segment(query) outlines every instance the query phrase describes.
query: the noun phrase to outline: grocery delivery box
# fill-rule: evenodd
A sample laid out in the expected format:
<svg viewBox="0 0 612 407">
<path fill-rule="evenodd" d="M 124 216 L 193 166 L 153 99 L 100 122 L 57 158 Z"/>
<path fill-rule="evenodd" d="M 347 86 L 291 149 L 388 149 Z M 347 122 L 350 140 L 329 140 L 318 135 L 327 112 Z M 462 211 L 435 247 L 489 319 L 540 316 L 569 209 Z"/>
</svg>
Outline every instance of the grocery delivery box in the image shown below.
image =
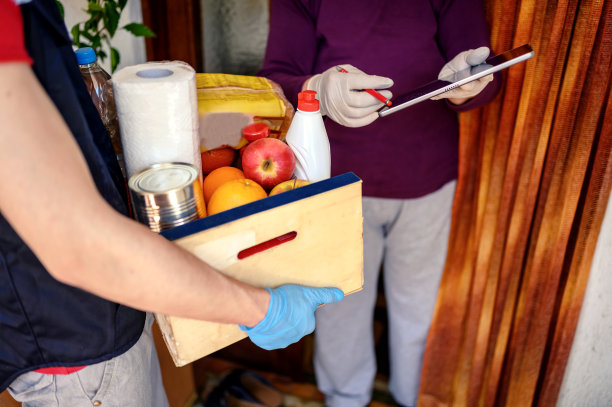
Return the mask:
<svg viewBox="0 0 612 407">
<path fill-rule="evenodd" d="M 333 286 L 340 288 L 348 295 L 361 289 L 363 284 L 363 230 L 361 180 L 351 172 L 272 196 L 161 232 L 162 235 L 227 275 L 255 286 L 274 287 L 290 283 L 320 287 Z M 247 337 L 237 325 L 216 323 L 156 314 L 156 319 L 175 364 L 182 366 Z"/>
</svg>

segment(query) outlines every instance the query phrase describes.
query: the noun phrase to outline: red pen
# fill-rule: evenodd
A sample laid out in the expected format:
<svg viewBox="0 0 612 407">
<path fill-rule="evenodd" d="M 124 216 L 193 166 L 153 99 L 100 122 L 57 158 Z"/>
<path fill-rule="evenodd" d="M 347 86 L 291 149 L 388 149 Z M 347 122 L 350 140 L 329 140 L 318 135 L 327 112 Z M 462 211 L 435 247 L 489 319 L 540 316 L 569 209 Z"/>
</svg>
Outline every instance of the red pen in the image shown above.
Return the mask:
<svg viewBox="0 0 612 407">
<path fill-rule="evenodd" d="M 392 104 L 391 100 L 384 97 L 383 95 L 376 91 L 372 89 L 364 89 L 365 91 L 379 100 L 391 108 Z M 339 66 L 336 67 L 338 71 L 343 73 L 347 73 L 349 72 L 345 69 Z"/>
</svg>

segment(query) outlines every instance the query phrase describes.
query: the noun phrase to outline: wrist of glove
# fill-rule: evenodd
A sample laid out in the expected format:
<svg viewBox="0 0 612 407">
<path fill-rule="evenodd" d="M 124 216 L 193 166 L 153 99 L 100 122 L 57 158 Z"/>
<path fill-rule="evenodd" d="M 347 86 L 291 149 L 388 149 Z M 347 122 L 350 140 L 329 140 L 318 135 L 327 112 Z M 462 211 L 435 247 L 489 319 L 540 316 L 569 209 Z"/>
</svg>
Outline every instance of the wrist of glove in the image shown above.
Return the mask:
<svg viewBox="0 0 612 407">
<path fill-rule="evenodd" d="M 450 78 L 449 82 L 454 82 L 462 79 L 466 77 L 475 70 L 477 66 L 485 62 L 489 55 L 490 51 L 488 47 L 481 47 L 474 50 L 469 50 L 461 52 L 443 67 L 438 76 L 438 79 L 445 80 Z M 433 100 L 437 100 L 446 98 L 451 99 L 467 99 L 477 96 L 493 79 L 493 75 L 491 74 L 477 80 L 473 81 L 431 98 Z"/>
<path fill-rule="evenodd" d="M 378 118 L 378 110 L 385 105 L 373 96 L 364 91 L 364 89 L 376 89 L 387 99 L 392 98 L 392 93 L 386 89 L 393 85 L 393 81 L 389 78 L 373 75 L 369 75 L 350 65 L 341 65 L 348 73 L 339 72 L 337 67 L 333 67 L 320 74 L 315 75 L 309 79 L 304 89 L 316 91 L 320 102 L 320 112 L 341 125 L 349 127 L 360 127 L 369 124 Z"/>
<path fill-rule="evenodd" d="M 312 332 L 315 327 L 315 311 L 320 304 L 331 303 L 339 301 L 345 296 L 341 289 L 333 287 L 318 288 L 289 284 L 274 289 L 266 288 L 270 295 L 270 303 L 265 318 L 254 327 L 239 325 L 240 329 L 247 333 L 252 342 L 264 349 L 269 350 L 283 348 L 298 341 L 304 336 Z"/>
</svg>

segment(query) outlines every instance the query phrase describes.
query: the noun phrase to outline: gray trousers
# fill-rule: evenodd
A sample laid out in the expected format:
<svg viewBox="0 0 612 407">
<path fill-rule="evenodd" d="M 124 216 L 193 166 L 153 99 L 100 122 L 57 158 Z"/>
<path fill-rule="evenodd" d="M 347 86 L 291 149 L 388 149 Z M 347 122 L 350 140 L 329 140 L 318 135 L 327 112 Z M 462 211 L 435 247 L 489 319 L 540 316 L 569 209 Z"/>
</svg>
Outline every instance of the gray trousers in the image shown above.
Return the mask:
<svg viewBox="0 0 612 407">
<path fill-rule="evenodd" d="M 168 407 L 168 402 L 162 382 L 159 363 L 151 332 L 153 317 L 148 313 L 143 333 L 135 345 L 123 354 L 107 361 L 88 366 L 77 372 L 66 375 L 54 375 L 29 372 L 21 375 L 11 383 L 8 389 L 13 398 L 22 403 L 23 407 L 83 407 L 87 406 L 116 407 Z"/>
<path fill-rule="evenodd" d="M 364 286 L 362 291 L 349 295 L 340 302 L 320 307 L 316 316 L 314 364 L 318 388 L 326 397 L 326 407 L 364 407 L 371 401 L 373 383 L 377 371 L 373 335 L 373 316 L 377 294 L 379 270 L 384 263 L 384 287 L 389 323 L 390 376 L 389 389 L 397 402 L 405 406 L 415 406 L 425 343 L 431 320 L 446 256 L 453 198 L 456 182 L 452 181 L 428 196 L 407 200 L 363 198 L 364 232 Z"/>
</svg>

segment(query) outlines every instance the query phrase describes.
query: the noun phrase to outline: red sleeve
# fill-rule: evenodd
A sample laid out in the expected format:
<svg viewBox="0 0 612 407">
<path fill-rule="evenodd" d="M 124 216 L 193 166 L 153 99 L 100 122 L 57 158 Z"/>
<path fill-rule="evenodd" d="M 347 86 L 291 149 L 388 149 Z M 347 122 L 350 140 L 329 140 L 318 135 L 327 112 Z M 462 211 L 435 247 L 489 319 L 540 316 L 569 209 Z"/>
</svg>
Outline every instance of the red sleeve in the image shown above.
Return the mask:
<svg viewBox="0 0 612 407">
<path fill-rule="evenodd" d="M 23 29 L 23 23 L 21 13 L 19 7 L 11 0 L 0 0 L 0 63 L 7 62 L 25 62 L 31 65 L 32 61 L 27 52 L 25 47 Z"/>
</svg>

